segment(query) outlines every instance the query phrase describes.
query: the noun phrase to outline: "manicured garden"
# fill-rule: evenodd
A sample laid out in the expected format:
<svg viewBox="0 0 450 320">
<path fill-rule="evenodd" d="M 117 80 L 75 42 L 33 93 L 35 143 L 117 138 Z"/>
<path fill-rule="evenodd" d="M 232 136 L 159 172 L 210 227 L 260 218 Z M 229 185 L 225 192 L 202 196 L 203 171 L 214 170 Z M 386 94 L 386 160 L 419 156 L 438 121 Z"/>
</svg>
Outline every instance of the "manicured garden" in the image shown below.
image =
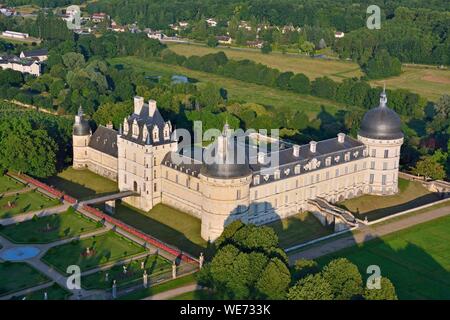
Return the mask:
<svg viewBox="0 0 450 320">
<path fill-rule="evenodd" d="M 102 225 L 95 222 L 76 212 L 73 208 L 69 208 L 66 212 L 38 218 L 36 217 L 32 219 L 18 224 L 0 227 L 0 234 L 15 243 L 47 243 L 62 239 L 71 237 L 92 231 L 102 227 Z"/>
<path fill-rule="evenodd" d="M 158 255 L 150 255 L 145 258 L 134 260 L 123 265 L 119 265 L 115 266 L 110 269 L 101 271 L 82 277 L 82 286 L 87 289 L 111 289 L 114 279 L 118 287 L 131 283 L 139 284 L 143 282 L 136 282 L 142 278 L 145 269 L 149 278 L 153 276 L 172 271 L 172 263 L 166 259 Z M 141 263 L 144 262 L 144 269 L 142 269 Z M 126 269 L 124 271 L 124 265 Z"/>
<path fill-rule="evenodd" d="M 0 198 L 0 219 L 7 218 L 20 214 L 34 211 L 56 206 L 61 202 L 57 199 L 50 198 L 43 194 L 35 190 L 28 192 L 5 197 Z"/>
<path fill-rule="evenodd" d="M 43 289 L 37 290 L 26 295 L 20 296 L 15 299 L 19 300 L 45 300 L 45 293 L 47 293 L 47 300 L 67 300 L 72 294 L 67 290 L 55 283 L 51 286 Z"/>
<path fill-rule="evenodd" d="M 356 217 L 363 219 L 367 216 L 368 220 L 371 221 L 393 214 L 403 211 L 418 207 L 425 204 L 436 201 L 441 199 L 438 195 L 432 193 L 422 186 L 420 182 L 406 180 L 399 178 L 399 193 L 395 195 L 387 196 L 365 195 L 344 201 L 339 204 L 354 213 Z"/>
<path fill-rule="evenodd" d="M 98 196 L 117 192 L 118 190 L 117 183 L 94 173 L 88 170 L 77 170 L 70 167 L 54 176 L 47 178 L 44 182 L 54 187 L 59 190 L 64 191 L 65 193 L 78 199 L 86 199 Z"/>
<path fill-rule="evenodd" d="M 358 266 L 362 274 L 366 274 L 366 270 L 369 265 L 378 265 L 381 270 L 381 275 L 389 278 L 394 283 L 399 299 L 449 299 L 450 295 L 450 216 L 430 221 L 360 245 L 337 252 L 319 259 L 319 263 L 323 265 L 335 257 L 346 257 Z"/>
<path fill-rule="evenodd" d="M 72 265 L 78 265 L 82 272 L 100 266 L 132 257 L 146 251 L 143 247 L 120 235 L 113 231 L 109 231 L 104 233 L 84 239 L 75 241 L 52 248 L 45 254 L 42 260 L 62 273 L 66 272 L 67 266 Z"/>
<path fill-rule="evenodd" d="M 29 288 L 51 281 L 47 277 L 29 265 L 25 263 L 19 262 L 4 262 L 0 264 L 0 296 L 8 294 Z"/>
<path fill-rule="evenodd" d="M 207 245 L 206 241 L 202 239 L 200 234 L 201 224 L 200 220 L 194 217 L 173 208 L 160 204 L 157 205 L 147 213 L 131 207 L 127 205 L 117 203 L 116 210 L 114 217 L 146 233 L 193 255 L 198 256 L 200 252 L 204 252 Z"/>
<path fill-rule="evenodd" d="M 331 234 L 333 230 L 322 225 L 317 218 L 315 218 L 311 212 L 303 212 L 291 217 L 267 224 L 267 226 L 272 227 L 278 236 L 281 248 L 288 248 L 292 246 Z"/>
<path fill-rule="evenodd" d="M 0 175 L 0 193 L 9 192 L 22 189 L 26 186 L 25 185 L 18 181 L 6 175 Z"/>
</svg>

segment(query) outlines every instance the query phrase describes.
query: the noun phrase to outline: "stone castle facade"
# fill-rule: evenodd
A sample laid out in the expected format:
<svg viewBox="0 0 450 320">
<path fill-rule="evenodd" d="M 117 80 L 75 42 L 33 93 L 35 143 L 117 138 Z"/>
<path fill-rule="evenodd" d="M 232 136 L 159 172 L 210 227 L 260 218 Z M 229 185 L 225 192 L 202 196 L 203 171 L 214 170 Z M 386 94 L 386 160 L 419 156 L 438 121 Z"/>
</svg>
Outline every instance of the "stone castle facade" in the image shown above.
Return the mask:
<svg viewBox="0 0 450 320">
<path fill-rule="evenodd" d="M 363 118 L 357 140 L 341 133 L 335 138 L 317 142 L 313 141 L 306 145 L 297 145 L 279 140 L 280 149 L 274 151 L 258 152 L 239 164 L 229 160 L 240 145 L 232 142 L 237 140 L 227 126 L 216 140 L 213 155 L 218 161 L 212 164 L 205 163 L 204 158 L 189 154 L 172 139 L 173 128 L 170 121 L 164 121 L 153 99 L 145 103 L 142 97 L 134 97 L 134 113 L 125 119 L 119 131 L 101 125 L 93 134 L 81 111 L 76 117 L 73 134 L 73 168 L 85 168 L 118 182 L 120 191 L 134 190 L 139 195 L 122 199 L 127 203 L 146 212 L 159 203 L 166 204 L 201 219 L 201 236 L 207 240 L 214 240 L 222 233 L 224 226 L 237 219 L 251 223 L 262 224 L 293 215 L 308 209 L 307 200 L 319 197 L 331 203 L 365 194 L 391 195 L 398 192 L 398 177 L 400 150 L 403 140 L 400 117 L 387 106 L 387 99 L 384 91 L 380 98 L 380 105 L 368 111 Z M 266 165 L 266 159 L 277 155 L 279 162 L 276 167 Z M 262 139 L 266 138 L 257 134 L 251 138 Z M 183 160 L 181 164 L 173 159 Z"/>
</svg>

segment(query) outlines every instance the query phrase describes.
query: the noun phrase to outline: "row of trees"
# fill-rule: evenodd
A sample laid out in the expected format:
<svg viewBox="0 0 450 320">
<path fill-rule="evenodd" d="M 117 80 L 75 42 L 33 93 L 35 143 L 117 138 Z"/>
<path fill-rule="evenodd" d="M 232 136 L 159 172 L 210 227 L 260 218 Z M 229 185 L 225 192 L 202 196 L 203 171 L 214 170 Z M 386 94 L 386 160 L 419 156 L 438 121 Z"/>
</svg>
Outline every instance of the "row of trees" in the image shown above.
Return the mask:
<svg viewBox="0 0 450 320">
<path fill-rule="evenodd" d="M 18 109 L 16 106 L 1 102 L 0 105 L 0 171 L 11 170 L 22 172 L 38 177 L 46 177 L 55 174 L 57 170 L 71 161 L 71 140 L 72 120 L 65 118 L 40 113 L 30 110 Z"/>
<path fill-rule="evenodd" d="M 369 84 L 363 80 L 353 79 L 347 79 L 340 83 L 338 83 L 327 77 L 316 78 L 313 82 L 303 74 L 295 74 L 292 72 L 281 72 L 278 70 L 250 60 L 236 60 L 228 59 L 225 53 L 221 52 L 199 56 L 194 55 L 187 58 L 179 55 L 167 49 L 163 53 L 161 57 L 164 62 L 181 65 L 190 69 L 213 73 L 244 81 L 291 91 L 303 94 L 308 94 L 364 108 L 369 108 L 378 104 L 380 88 L 371 88 Z M 427 100 L 421 99 L 417 94 L 402 89 L 400 90 L 388 90 L 388 94 L 390 98 L 390 106 L 401 115 L 410 116 L 420 114 Z"/>
<path fill-rule="evenodd" d="M 213 290 L 219 299 L 274 299 L 281 300 L 285 299 L 294 300 L 345 300 L 356 299 L 379 300 L 393 300 L 397 299 L 394 286 L 387 278 L 381 278 L 381 289 L 364 289 L 362 278 L 356 266 L 346 259 L 339 259 L 333 260 L 320 271 L 315 261 L 300 260 L 294 269 L 290 269 L 287 255 L 279 246 L 278 237 L 272 228 L 265 226 L 259 227 L 249 224 L 247 225 L 238 220 L 228 225 L 218 239 L 214 243 L 216 251 L 210 262 L 206 264 L 198 274 L 198 283 Z"/>
</svg>

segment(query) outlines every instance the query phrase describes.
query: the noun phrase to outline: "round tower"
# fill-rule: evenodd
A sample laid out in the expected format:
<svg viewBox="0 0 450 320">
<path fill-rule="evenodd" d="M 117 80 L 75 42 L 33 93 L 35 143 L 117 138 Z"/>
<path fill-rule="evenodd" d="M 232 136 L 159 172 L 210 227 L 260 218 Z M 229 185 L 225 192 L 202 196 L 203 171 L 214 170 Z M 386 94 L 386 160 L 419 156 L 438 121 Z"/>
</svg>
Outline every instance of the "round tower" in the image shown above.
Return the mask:
<svg viewBox="0 0 450 320">
<path fill-rule="evenodd" d="M 365 192 L 370 194 L 387 195 L 398 193 L 398 178 L 400 151 L 401 146 L 403 143 L 403 136 L 400 117 L 391 109 L 387 105 L 387 97 L 384 89 L 380 96 L 380 102 L 379 106 L 370 110 L 364 115 L 358 135 L 358 140 L 364 143 L 367 147 L 368 160 L 367 165 L 368 173 L 366 178 L 367 184 Z"/>
<path fill-rule="evenodd" d="M 206 240 L 214 241 L 220 236 L 225 226 L 238 219 L 247 222 L 247 215 L 250 204 L 250 194 L 251 172 L 248 162 L 248 156 L 245 148 L 238 145 L 236 137 L 232 136 L 227 124 L 225 126 L 222 135 L 217 138 L 217 142 L 210 146 L 210 157 L 204 157 L 204 164 L 200 172 L 201 190 L 203 196 L 202 207 L 202 215 L 201 236 Z"/>
<path fill-rule="evenodd" d="M 73 141 L 73 168 L 78 169 L 82 169 L 87 167 L 88 159 L 88 155 L 87 151 L 92 132 L 90 127 L 88 121 L 83 118 L 83 111 L 81 105 L 75 118 L 75 122 L 73 128 L 73 133 L 72 137 Z"/>
</svg>

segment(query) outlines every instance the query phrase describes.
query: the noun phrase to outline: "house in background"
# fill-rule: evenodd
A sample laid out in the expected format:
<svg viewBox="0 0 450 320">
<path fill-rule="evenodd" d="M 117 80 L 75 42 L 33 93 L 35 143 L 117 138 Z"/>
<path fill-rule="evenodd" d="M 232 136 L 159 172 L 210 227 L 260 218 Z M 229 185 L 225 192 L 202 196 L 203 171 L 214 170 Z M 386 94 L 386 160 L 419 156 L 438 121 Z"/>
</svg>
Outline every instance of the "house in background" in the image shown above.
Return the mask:
<svg viewBox="0 0 450 320">
<path fill-rule="evenodd" d="M 344 38 L 344 34 L 345 36 L 344 32 L 337 31 L 336 33 L 335 31 L 335 38 Z"/>
<path fill-rule="evenodd" d="M 0 68 L 4 70 L 9 69 L 16 71 L 33 75 L 39 77 L 41 74 L 41 62 L 36 59 L 25 59 L 15 56 L 0 56 Z"/>
<path fill-rule="evenodd" d="M 209 18 L 205 20 L 209 27 L 215 27 L 217 26 L 217 22 L 216 20 L 212 18 Z"/>
<path fill-rule="evenodd" d="M 231 44 L 232 42 L 232 38 L 228 36 L 222 35 L 220 36 L 216 36 L 216 40 L 221 44 Z"/>
<path fill-rule="evenodd" d="M 41 62 L 47 60 L 48 58 L 48 50 L 45 48 L 41 48 L 43 49 L 37 49 L 29 51 L 22 51 L 20 55 L 20 58 L 25 59 L 33 59 L 37 60 Z"/>
<path fill-rule="evenodd" d="M 18 32 L 12 31 L 7 31 L 9 30 L 2 32 L 2 36 L 15 39 L 25 39 L 29 38 L 29 34 L 25 33 Z"/>
</svg>

